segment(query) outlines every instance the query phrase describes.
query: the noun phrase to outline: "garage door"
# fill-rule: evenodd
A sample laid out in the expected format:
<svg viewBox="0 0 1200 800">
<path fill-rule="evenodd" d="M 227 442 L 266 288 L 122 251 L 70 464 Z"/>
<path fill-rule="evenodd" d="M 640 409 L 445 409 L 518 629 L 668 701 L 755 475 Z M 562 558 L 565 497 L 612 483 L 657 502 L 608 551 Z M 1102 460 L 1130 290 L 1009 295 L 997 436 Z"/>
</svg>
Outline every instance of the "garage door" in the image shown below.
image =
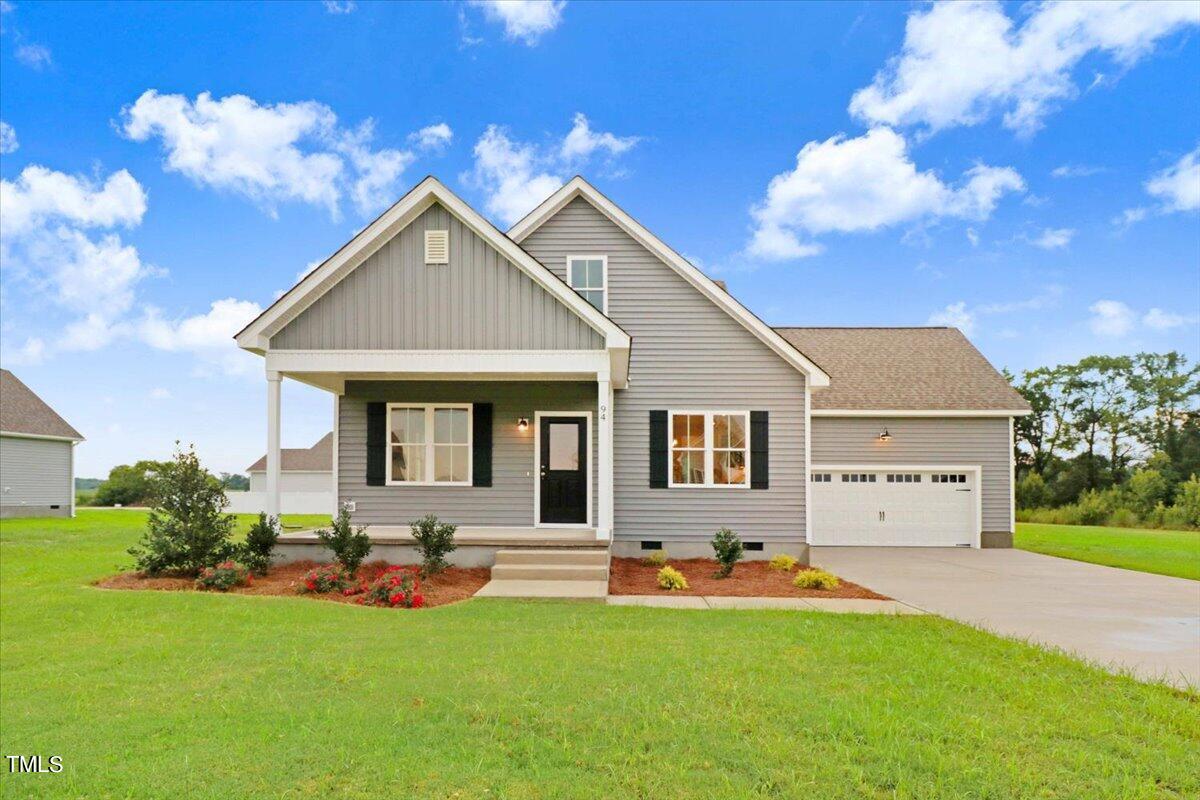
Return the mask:
<svg viewBox="0 0 1200 800">
<path fill-rule="evenodd" d="M 892 471 L 875 469 L 823 469 L 814 466 L 811 478 L 812 494 L 811 543 L 822 545 L 894 546 L 971 546 L 975 541 L 977 497 L 976 475 L 975 471 L 923 470 Z"/>
</svg>

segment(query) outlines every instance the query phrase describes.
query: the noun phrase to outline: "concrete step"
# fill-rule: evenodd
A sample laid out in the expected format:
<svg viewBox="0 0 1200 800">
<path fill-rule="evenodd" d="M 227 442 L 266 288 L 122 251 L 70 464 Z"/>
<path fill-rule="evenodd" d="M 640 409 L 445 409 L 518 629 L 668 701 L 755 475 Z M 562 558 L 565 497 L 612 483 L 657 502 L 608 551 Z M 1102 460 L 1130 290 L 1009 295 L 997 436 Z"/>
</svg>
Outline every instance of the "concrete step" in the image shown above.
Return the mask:
<svg viewBox="0 0 1200 800">
<path fill-rule="evenodd" d="M 607 595 L 608 587 L 607 581 L 560 580 L 492 580 L 476 593 L 476 597 L 539 598 L 551 598 L 585 600 L 597 602 L 602 602 Z"/>
<path fill-rule="evenodd" d="M 523 580 L 564 581 L 593 581 L 606 582 L 608 578 L 608 570 L 606 565 L 552 564 L 542 564 L 497 564 L 492 568 L 491 575 L 493 581 Z"/>
<path fill-rule="evenodd" d="M 551 565 L 608 566 L 608 552 L 606 548 L 583 549 L 514 549 L 496 551 L 495 565 Z"/>
</svg>

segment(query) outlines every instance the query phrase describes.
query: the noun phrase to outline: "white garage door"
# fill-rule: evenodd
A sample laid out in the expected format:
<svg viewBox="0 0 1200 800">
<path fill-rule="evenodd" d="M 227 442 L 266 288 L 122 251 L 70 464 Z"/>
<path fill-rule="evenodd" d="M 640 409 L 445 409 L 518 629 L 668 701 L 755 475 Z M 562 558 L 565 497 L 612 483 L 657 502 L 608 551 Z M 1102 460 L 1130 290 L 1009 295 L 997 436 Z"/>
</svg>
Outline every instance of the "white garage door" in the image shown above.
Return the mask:
<svg viewBox="0 0 1200 800">
<path fill-rule="evenodd" d="M 811 543 L 821 545 L 897 546 L 971 546 L 975 541 L 977 499 L 976 472 L 972 471 L 929 470 L 833 469 L 814 467 L 811 477 L 812 494 Z"/>
</svg>

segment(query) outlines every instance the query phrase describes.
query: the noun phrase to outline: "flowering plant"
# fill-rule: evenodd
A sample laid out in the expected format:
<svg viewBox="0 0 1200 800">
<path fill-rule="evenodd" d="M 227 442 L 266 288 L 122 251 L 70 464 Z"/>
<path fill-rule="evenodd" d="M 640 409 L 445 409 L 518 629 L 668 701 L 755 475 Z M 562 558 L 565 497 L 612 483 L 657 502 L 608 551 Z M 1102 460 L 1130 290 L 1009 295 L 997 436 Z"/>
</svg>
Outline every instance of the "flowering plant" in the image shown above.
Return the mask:
<svg viewBox="0 0 1200 800">
<path fill-rule="evenodd" d="M 390 566 L 383 571 L 367 586 L 363 595 L 358 598 L 358 602 L 367 605 L 386 607 L 419 608 L 424 605 L 424 598 L 420 591 L 419 571 L 416 567 Z"/>
<path fill-rule="evenodd" d="M 250 585 L 251 579 L 250 570 L 232 561 L 224 561 L 216 566 L 203 568 L 195 582 L 196 589 L 210 589 L 223 592 L 237 586 Z"/>
<path fill-rule="evenodd" d="M 312 569 L 304 576 L 302 591 L 314 593 L 344 592 L 355 585 L 354 576 L 337 564 L 325 564 Z"/>
</svg>

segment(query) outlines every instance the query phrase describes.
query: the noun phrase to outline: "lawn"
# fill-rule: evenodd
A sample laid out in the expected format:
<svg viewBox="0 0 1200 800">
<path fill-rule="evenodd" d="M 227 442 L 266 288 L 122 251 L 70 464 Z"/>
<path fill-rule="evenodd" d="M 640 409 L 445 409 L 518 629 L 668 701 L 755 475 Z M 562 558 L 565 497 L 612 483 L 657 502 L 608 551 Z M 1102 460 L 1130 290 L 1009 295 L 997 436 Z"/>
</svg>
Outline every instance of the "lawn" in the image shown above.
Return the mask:
<svg viewBox="0 0 1200 800">
<path fill-rule="evenodd" d="M 884 617 L 777 611 L 682 611 L 569 603 L 477 600 L 434 609 L 400 612 L 290 598 L 98 590 L 85 584 L 125 566 L 144 514 L 83 510 L 75 521 L 0 521 L 0 747 L 4 754 L 61 755 L 66 770 L 61 775 L 2 775 L 0 789 L 10 797 L 354 798 L 392 794 L 409 798 L 643 798 L 792 797 L 851 798 L 1175 798 L 1200 796 L 1200 703 L 1195 696 L 1105 673 L 1072 659 L 934 617 Z"/>
<path fill-rule="evenodd" d="M 1200 580 L 1200 532 L 1026 523 L 1018 523 L 1015 539 L 1017 548 L 1049 555 L 1145 572 Z"/>
</svg>

